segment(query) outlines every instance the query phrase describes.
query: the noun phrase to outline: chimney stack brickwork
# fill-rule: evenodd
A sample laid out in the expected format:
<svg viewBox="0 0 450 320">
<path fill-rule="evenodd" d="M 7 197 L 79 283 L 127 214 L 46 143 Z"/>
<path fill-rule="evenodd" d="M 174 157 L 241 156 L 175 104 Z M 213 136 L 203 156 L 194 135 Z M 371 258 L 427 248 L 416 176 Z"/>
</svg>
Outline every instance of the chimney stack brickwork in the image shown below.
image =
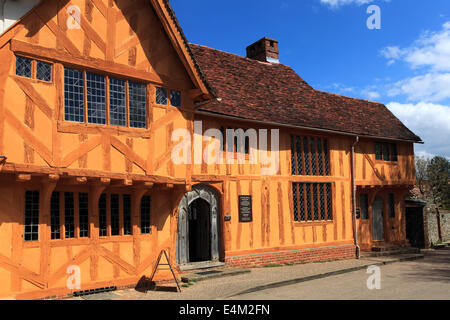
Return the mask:
<svg viewBox="0 0 450 320">
<path fill-rule="evenodd" d="M 273 39 L 266 38 L 262 38 L 262 39 L 247 47 L 247 58 L 248 58 L 264 62 L 268 62 L 279 63 L 279 56 L 278 41 Z"/>
</svg>

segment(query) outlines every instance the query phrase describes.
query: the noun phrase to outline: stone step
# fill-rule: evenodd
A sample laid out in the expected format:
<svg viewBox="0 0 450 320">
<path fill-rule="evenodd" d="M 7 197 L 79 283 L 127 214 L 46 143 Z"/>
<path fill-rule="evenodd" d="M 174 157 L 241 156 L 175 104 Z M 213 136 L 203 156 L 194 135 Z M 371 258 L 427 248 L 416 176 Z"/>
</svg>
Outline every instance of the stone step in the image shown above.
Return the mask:
<svg viewBox="0 0 450 320">
<path fill-rule="evenodd" d="M 396 246 L 389 246 L 385 245 L 387 246 L 378 246 L 371 248 L 371 251 L 376 252 L 396 251 L 397 250 L 402 249 L 402 247 Z"/>
<path fill-rule="evenodd" d="M 398 247 L 394 249 L 382 251 L 362 252 L 360 257 L 377 257 L 394 255 L 405 254 L 416 254 L 420 253 L 420 249 L 416 248 L 408 247 L 410 248 L 398 248 Z"/>
<path fill-rule="evenodd" d="M 204 280 L 234 276 L 252 272 L 248 269 L 228 268 L 230 269 L 214 269 L 208 270 L 189 273 L 183 274 L 181 277 L 181 281 L 185 283 L 202 281 Z"/>
</svg>

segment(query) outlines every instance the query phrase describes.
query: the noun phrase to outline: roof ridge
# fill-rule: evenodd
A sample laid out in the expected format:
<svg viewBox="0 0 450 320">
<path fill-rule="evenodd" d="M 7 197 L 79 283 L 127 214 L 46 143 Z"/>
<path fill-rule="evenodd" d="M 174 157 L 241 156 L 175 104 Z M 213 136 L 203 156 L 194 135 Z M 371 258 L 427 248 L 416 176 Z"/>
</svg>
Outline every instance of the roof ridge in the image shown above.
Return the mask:
<svg viewBox="0 0 450 320">
<path fill-rule="evenodd" d="M 356 100 L 363 101 L 371 103 L 378 104 L 385 106 L 385 104 L 381 102 L 374 101 L 361 98 L 359 98 L 347 96 L 340 94 L 329 92 L 313 88 L 314 90 L 315 91 L 328 94 L 337 96 L 350 99 Z"/>
<path fill-rule="evenodd" d="M 253 59 L 237 54 L 214 48 L 204 45 L 192 43 L 189 43 L 189 45 L 192 45 L 205 48 L 211 50 L 217 51 L 221 53 L 225 53 L 226 54 L 235 56 L 244 60 L 251 61 L 249 62 L 261 63 L 261 64 L 273 66 L 280 65 L 291 68 L 290 66 L 280 63 L 275 63 L 265 62 Z"/>
</svg>

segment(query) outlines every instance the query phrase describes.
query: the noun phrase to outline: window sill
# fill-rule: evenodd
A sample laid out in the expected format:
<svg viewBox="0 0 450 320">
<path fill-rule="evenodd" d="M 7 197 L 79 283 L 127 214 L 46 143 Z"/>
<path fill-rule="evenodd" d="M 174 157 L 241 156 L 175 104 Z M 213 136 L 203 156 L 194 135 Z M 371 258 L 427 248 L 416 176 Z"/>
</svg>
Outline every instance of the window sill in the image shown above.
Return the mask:
<svg viewBox="0 0 450 320">
<path fill-rule="evenodd" d="M 398 160 L 396 161 L 391 161 L 379 160 L 375 160 L 375 164 L 393 165 L 397 166 L 399 165 Z"/>
<path fill-rule="evenodd" d="M 78 134 L 82 133 L 93 134 L 108 134 L 129 136 L 134 137 L 138 137 L 148 139 L 151 137 L 151 131 L 148 129 L 132 128 L 107 125 L 102 125 L 81 123 L 75 122 L 65 121 L 59 120 L 57 123 L 58 132 L 65 133 L 73 133 Z"/>
<path fill-rule="evenodd" d="M 302 222 L 298 221 L 294 221 L 294 226 L 297 227 L 309 226 L 326 225 L 331 225 L 335 222 L 331 220 L 327 220 L 325 221 L 306 221 Z"/>
</svg>

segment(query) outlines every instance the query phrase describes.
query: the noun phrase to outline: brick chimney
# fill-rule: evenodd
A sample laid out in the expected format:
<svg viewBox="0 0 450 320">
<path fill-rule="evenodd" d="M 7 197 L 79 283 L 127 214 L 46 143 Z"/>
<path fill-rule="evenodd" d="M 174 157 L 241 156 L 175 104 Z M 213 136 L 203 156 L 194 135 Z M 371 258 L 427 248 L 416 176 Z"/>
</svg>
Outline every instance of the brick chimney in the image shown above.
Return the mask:
<svg viewBox="0 0 450 320">
<path fill-rule="evenodd" d="M 273 39 L 266 38 L 262 38 L 262 39 L 254 43 L 246 48 L 247 54 L 247 58 L 265 62 L 279 63 L 279 56 L 278 41 Z"/>
</svg>

